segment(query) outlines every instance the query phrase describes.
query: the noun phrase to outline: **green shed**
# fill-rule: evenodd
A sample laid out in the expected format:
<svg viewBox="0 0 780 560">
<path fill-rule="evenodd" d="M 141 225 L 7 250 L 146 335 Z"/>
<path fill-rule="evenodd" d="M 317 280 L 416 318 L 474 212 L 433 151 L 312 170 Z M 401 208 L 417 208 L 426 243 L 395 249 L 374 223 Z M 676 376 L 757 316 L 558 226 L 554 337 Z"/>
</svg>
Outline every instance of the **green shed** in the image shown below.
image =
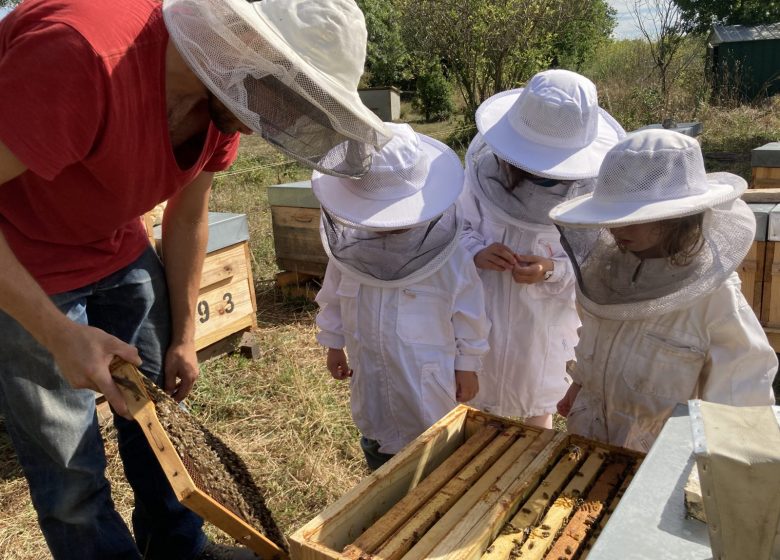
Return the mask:
<svg viewBox="0 0 780 560">
<path fill-rule="evenodd" d="M 729 89 L 748 100 L 780 93 L 780 23 L 754 26 L 732 25 L 734 26 L 714 25 L 708 41 L 708 51 L 709 67 L 715 92 L 723 92 Z"/>
</svg>

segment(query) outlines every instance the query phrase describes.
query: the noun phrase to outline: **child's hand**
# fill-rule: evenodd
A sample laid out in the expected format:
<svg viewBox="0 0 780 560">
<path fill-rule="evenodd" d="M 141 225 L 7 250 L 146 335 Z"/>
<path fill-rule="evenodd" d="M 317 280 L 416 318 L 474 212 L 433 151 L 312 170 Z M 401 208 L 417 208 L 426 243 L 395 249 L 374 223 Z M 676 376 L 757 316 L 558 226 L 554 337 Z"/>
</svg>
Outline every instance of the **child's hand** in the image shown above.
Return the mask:
<svg viewBox="0 0 780 560">
<path fill-rule="evenodd" d="M 473 371 L 467 371 L 455 370 L 456 390 L 456 401 L 463 403 L 469 401 L 477 395 L 479 388 L 478 375 Z"/>
<path fill-rule="evenodd" d="M 509 248 L 502 244 L 496 242 L 483 249 L 476 254 L 474 258 L 474 262 L 477 268 L 498 271 L 503 271 L 510 270 L 517 264 L 517 260 L 514 254 Z"/>
<path fill-rule="evenodd" d="M 348 366 L 346 355 L 343 349 L 329 348 L 327 355 L 327 368 L 334 379 L 343 380 L 352 376 L 353 372 Z"/>
<path fill-rule="evenodd" d="M 554 263 L 550 259 L 534 255 L 515 255 L 517 263 L 512 269 L 513 280 L 517 283 L 526 284 L 531 284 L 540 282 L 544 280 L 545 273 L 554 269 Z"/>
<path fill-rule="evenodd" d="M 558 414 L 564 417 L 568 416 L 575 401 L 577 395 L 581 388 L 580 384 L 572 383 L 564 396 L 557 404 L 557 410 Z"/>
</svg>

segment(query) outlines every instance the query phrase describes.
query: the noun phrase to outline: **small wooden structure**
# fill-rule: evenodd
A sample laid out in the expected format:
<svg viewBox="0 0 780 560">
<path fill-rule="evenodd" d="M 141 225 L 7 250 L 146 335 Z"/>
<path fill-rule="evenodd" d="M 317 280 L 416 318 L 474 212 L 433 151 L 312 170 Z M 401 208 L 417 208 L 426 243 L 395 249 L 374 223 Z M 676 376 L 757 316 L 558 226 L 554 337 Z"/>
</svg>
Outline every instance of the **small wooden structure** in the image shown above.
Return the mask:
<svg viewBox="0 0 780 560">
<path fill-rule="evenodd" d="M 780 188 L 780 142 L 772 142 L 751 151 L 751 159 L 752 175 L 750 188 L 764 189 L 767 188 Z"/>
<path fill-rule="evenodd" d="M 604 516 L 614 507 L 644 456 L 568 434 L 535 428 L 459 405 L 383 466 L 289 537 L 290 553 L 293 560 L 325 560 L 370 558 L 395 559 L 444 558 L 458 560 L 478 558 L 485 552 L 489 558 L 507 558 L 521 550 L 524 558 L 543 558 L 546 550 L 554 551 L 555 558 L 572 558 L 586 551 Z"/>
<path fill-rule="evenodd" d="M 312 191 L 310 180 L 292 183 L 269 186 L 267 191 L 271 212 L 275 251 L 277 264 L 281 270 L 296 273 L 320 277 L 324 276 L 328 258 L 323 248 L 319 230 L 320 222 L 320 205 Z"/>
<path fill-rule="evenodd" d="M 401 93 L 399 89 L 393 86 L 381 87 L 362 88 L 358 90 L 360 98 L 364 105 L 374 112 L 382 121 L 387 122 L 394 121 L 400 119 L 400 97 Z"/>
<path fill-rule="evenodd" d="M 256 312 L 257 308 L 251 266 L 251 259 L 248 240 L 249 236 L 247 220 L 245 214 L 209 212 L 209 238 L 201 278 L 198 300 L 196 306 L 196 350 L 202 351 L 211 345 L 257 326 Z M 162 230 L 160 225 L 156 225 L 153 230 L 158 252 L 161 252 L 161 244 Z"/>
</svg>

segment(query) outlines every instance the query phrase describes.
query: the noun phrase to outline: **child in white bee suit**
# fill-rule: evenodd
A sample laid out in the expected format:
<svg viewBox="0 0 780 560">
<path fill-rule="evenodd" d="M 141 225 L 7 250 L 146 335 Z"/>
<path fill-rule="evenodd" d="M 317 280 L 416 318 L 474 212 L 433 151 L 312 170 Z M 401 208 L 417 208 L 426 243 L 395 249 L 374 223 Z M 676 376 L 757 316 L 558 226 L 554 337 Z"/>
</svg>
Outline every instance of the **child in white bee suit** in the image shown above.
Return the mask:
<svg viewBox="0 0 780 560">
<path fill-rule="evenodd" d="M 588 78 L 566 70 L 550 70 L 534 75 L 525 88 L 502 92 L 486 100 L 475 113 L 479 134 L 473 139 L 466 156 L 466 186 L 461 197 L 465 223 L 461 242 L 473 257 L 485 288 L 488 316 L 493 325 L 489 339 L 490 349 L 484 360 L 479 396 L 470 404 L 497 415 L 523 417 L 527 423 L 550 428 L 556 405 L 569 386 L 565 364 L 572 359 L 579 323 L 574 302 L 574 272 L 560 243 L 558 231 L 548 217 L 550 209 L 560 202 L 592 190 L 592 183 L 605 152 L 625 134 L 621 126 L 598 106 L 596 87 Z"/>
<path fill-rule="evenodd" d="M 740 291 L 740 281 L 735 271 L 747 253 L 754 238 L 755 220 L 747 205 L 738 198 L 747 187 L 744 179 L 729 173 L 706 174 L 699 144 L 693 139 L 669 130 L 636 131 L 615 146 L 605 157 L 593 193 L 556 206 L 551 212 L 552 219 L 561 226 L 564 243 L 578 272 L 577 299 L 581 307 L 582 325 L 572 386 L 559 404 L 559 412 L 567 418 L 570 432 L 646 453 L 676 405 L 695 398 L 736 406 L 773 405 L 772 382 L 778 361 L 758 320 Z"/>
<path fill-rule="evenodd" d="M 408 125 L 387 124 L 395 136 L 373 158 L 370 171 L 360 179 L 343 179 L 314 172 L 311 185 L 322 206 L 321 234 L 329 260 L 324 281 L 316 299 L 321 309 L 317 317 L 319 343 L 328 348 L 327 366 L 334 379 L 350 379 L 352 416 L 361 433 L 361 445 L 370 468 L 375 470 L 459 403 L 468 401 L 477 395 L 482 356 L 486 352 L 489 323 L 485 314 L 482 286 L 470 256 L 457 242 L 462 220 L 454 205 L 462 189 L 463 167 L 455 153 L 439 141 L 415 133 Z"/>
</svg>

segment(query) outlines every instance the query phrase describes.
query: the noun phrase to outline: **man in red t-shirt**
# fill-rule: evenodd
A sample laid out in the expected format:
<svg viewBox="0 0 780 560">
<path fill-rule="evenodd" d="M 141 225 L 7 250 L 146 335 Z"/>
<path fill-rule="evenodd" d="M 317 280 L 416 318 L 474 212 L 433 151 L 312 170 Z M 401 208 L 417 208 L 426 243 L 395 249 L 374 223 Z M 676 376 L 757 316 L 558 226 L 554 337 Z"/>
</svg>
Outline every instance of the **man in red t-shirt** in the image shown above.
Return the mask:
<svg viewBox="0 0 780 560">
<path fill-rule="evenodd" d="M 359 103 L 356 90 L 365 54 L 365 23 L 353 0 L 164 0 L 27 0 L 0 22 L 0 279 L 0 406 L 28 481 L 43 532 L 54 558 L 100 559 L 149 558 L 250 558 L 248 551 L 207 544 L 199 518 L 179 505 L 136 424 L 126 419 L 128 411 L 107 367 L 115 355 L 133 363 L 180 402 L 190 392 L 198 373 L 194 344 L 194 308 L 207 238 L 207 208 L 213 174 L 230 166 L 238 150 L 238 133 L 257 132 L 293 158 L 327 173 L 358 176 L 370 166 L 370 146 L 379 146 L 389 137 L 381 122 Z M 104 472 L 105 459 L 94 410 L 94 394 L 86 389 L 101 391 L 115 410 L 120 453 L 137 502 L 133 516 L 134 539 L 114 509 Z M 164 268 L 148 243 L 139 216 L 163 200 L 168 200 L 163 222 Z M 340 157 L 325 156 L 338 144 L 348 146 Z"/>
</svg>

